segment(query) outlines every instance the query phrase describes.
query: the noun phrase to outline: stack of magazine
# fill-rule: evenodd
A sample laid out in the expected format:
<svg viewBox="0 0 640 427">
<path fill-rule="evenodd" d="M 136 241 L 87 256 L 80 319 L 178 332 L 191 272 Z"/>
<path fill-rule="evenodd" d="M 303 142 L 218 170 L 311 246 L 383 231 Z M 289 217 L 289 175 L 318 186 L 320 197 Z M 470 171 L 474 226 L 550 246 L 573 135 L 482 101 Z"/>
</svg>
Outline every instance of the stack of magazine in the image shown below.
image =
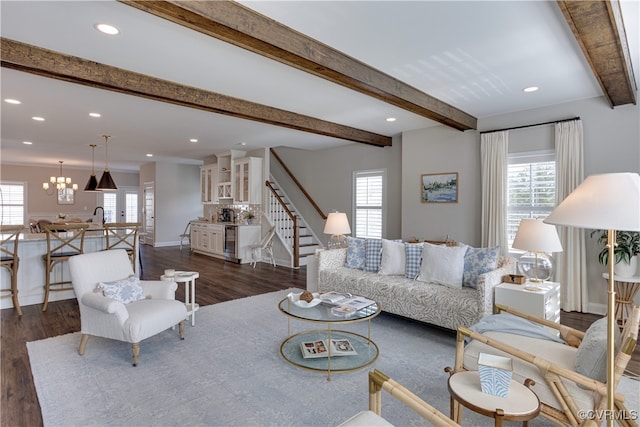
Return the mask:
<svg viewBox="0 0 640 427">
<path fill-rule="evenodd" d="M 332 292 L 325 293 L 320 295 L 321 304 L 333 307 L 332 308 L 332 314 L 341 317 L 347 317 L 354 314 L 354 313 L 375 303 L 375 301 L 368 299 L 364 297 L 332 291 Z"/>
<path fill-rule="evenodd" d="M 329 353 L 326 340 L 318 340 L 316 341 L 300 342 L 303 358 L 315 358 L 328 357 Z M 331 356 L 341 356 L 356 355 L 357 353 L 348 339 L 331 339 Z"/>
</svg>

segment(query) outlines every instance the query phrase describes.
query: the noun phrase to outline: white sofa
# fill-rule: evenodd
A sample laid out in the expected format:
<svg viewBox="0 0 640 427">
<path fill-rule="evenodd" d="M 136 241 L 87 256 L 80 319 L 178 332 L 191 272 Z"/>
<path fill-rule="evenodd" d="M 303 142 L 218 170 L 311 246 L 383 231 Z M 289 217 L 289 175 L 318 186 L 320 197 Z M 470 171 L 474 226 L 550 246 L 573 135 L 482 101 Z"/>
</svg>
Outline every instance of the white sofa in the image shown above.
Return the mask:
<svg viewBox="0 0 640 427">
<path fill-rule="evenodd" d="M 383 311 L 454 330 L 461 326 L 470 326 L 478 322 L 483 315 L 493 314 L 494 295 L 493 288 L 502 282 L 502 275 L 515 274 L 516 260 L 510 257 L 499 257 L 496 270 L 478 276 L 477 288 L 465 287 L 457 289 L 437 284 L 408 279 L 401 275 L 383 275 L 358 269 L 345 267 L 347 249 L 331 249 L 317 252 L 317 261 L 317 290 L 321 292 L 334 291 L 362 296 L 372 299 L 380 304 Z"/>
</svg>

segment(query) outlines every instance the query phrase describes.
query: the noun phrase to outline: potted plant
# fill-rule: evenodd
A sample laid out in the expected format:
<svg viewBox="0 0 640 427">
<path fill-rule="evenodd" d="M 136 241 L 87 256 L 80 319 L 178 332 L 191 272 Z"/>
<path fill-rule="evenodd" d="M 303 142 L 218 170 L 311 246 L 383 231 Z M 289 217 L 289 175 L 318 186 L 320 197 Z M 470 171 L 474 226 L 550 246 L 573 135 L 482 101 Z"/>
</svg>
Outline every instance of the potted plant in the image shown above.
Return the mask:
<svg viewBox="0 0 640 427">
<path fill-rule="evenodd" d="M 247 224 L 251 225 L 255 216 L 252 212 L 246 212 L 244 216 L 244 217 L 247 221 Z"/>
<path fill-rule="evenodd" d="M 637 270 L 638 255 L 640 254 L 640 232 L 630 231 L 616 231 L 616 246 L 614 250 L 616 269 L 616 274 L 627 277 L 634 276 Z M 598 259 L 601 265 L 608 265 L 609 249 L 606 247 L 608 239 L 608 232 L 605 230 L 594 230 L 590 236 L 599 235 L 598 242 L 603 247 L 599 254 Z"/>
</svg>

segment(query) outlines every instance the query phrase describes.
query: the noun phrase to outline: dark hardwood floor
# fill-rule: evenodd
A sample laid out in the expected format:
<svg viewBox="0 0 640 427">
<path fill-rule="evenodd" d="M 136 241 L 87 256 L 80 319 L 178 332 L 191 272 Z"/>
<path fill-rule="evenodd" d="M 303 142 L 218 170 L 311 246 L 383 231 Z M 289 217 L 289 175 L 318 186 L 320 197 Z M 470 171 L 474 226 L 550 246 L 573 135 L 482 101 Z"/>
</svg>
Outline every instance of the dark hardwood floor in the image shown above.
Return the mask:
<svg viewBox="0 0 640 427">
<path fill-rule="evenodd" d="M 2 393 L 0 401 L 0 422 L 2 426 L 42 426 L 41 413 L 31 372 L 26 346 L 28 342 L 80 331 L 80 321 L 77 303 L 74 299 L 50 303 L 47 312 L 43 313 L 41 304 L 23 307 L 23 316 L 19 317 L 12 308 L 1 310 L 0 370 Z M 196 301 L 202 306 L 293 287 L 306 288 L 306 269 L 294 270 L 281 267 L 274 268 L 265 263 L 258 263 L 255 269 L 249 264 L 239 265 L 192 253 L 187 248 L 180 251 L 177 247 L 157 248 L 142 245 L 141 254 L 143 269 L 143 279 L 158 279 L 167 268 L 200 272 L 200 277 L 197 281 Z M 599 316 L 579 313 L 562 313 L 561 323 L 584 331 Z M 633 358 L 628 367 L 631 372 L 640 373 L 640 348 L 636 348 Z M 184 294 L 183 286 L 179 286 L 176 297 L 183 300 Z"/>
</svg>

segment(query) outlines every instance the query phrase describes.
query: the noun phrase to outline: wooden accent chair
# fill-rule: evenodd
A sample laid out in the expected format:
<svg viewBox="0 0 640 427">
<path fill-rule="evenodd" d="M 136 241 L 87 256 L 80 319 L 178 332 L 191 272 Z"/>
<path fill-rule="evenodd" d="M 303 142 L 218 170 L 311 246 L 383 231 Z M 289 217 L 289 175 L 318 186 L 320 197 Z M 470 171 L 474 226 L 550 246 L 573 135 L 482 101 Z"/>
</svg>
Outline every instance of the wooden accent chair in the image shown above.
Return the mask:
<svg viewBox="0 0 640 427">
<path fill-rule="evenodd" d="M 19 262 L 18 251 L 19 235 L 24 228 L 24 225 L 0 225 L 0 231 L 1 237 L 0 246 L 0 267 L 5 268 L 9 272 L 11 279 L 9 288 L 4 288 L 0 289 L 1 294 L 0 298 L 12 298 L 13 305 L 16 310 L 18 315 L 21 316 L 22 312 L 19 302 L 18 295 L 18 274 Z"/>
<path fill-rule="evenodd" d="M 43 256 L 45 264 L 45 294 L 43 307 L 43 311 L 47 310 L 50 292 L 56 292 L 69 290 L 73 290 L 70 280 L 64 280 L 64 271 L 59 271 L 61 279 L 56 281 L 52 279 L 55 267 L 58 266 L 62 267 L 62 263 L 67 262 L 70 257 L 83 253 L 84 247 L 85 232 L 89 227 L 89 223 L 57 224 L 53 223 L 44 226 L 44 232 L 46 233 L 47 251 Z"/>
<path fill-rule="evenodd" d="M 139 222 L 133 223 L 121 222 L 123 223 L 105 223 L 104 225 L 106 241 L 106 250 L 119 249 L 125 249 L 130 259 L 134 272 L 136 269 L 136 262 L 138 255 L 138 232 L 141 225 Z"/>
<path fill-rule="evenodd" d="M 116 249 L 74 256 L 69 259 L 69 270 L 79 306 L 81 319 L 81 339 L 78 352 L 83 355 L 90 335 L 132 343 L 133 366 L 137 366 L 139 357 L 139 343 L 143 340 L 175 326 L 179 325 L 180 339 L 184 339 L 184 321 L 188 314 L 184 303 L 175 300 L 176 283 L 172 281 L 138 281 L 135 277 L 127 252 L 123 249 Z M 130 302 L 126 302 L 119 296 L 132 296 L 132 286 L 141 288 L 140 299 L 134 299 Z M 98 290 L 98 285 L 107 282 L 114 292 L 105 297 L 104 288 Z"/>
<path fill-rule="evenodd" d="M 494 331 L 479 333 L 465 327 L 458 328 L 455 361 L 455 371 L 468 370 L 477 370 L 477 357 L 480 352 L 513 358 L 513 379 L 521 382 L 526 378 L 532 378 L 536 384 L 532 389 L 540 399 L 542 415 L 560 424 L 576 426 L 587 424 L 601 424 L 606 404 L 607 388 L 606 384 L 581 374 L 575 370 L 575 363 L 578 347 L 585 336 L 584 332 L 524 313 L 508 307 L 496 305 L 497 311 L 507 312 L 555 330 L 565 340 L 567 344 L 505 332 Z M 615 358 L 615 367 L 614 390 L 617 386 L 635 348 L 638 336 L 638 327 L 640 320 L 640 307 L 635 307 L 621 335 L 620 345 Z M 615 401 L 616 410 L 623 419 L 616 420 L 621 426 L 637 426 L 632 413 L 624 406 L 624 396 L 616 392 Z M 466 337 L 474 340 L 465 346 Z"/>
<path fill-rule="evenodd" d="M 406 405 L 435 426 L 458 426 L 459 424 L 455 422 L 397 382 L 377 370 L 369 372 L 369 410 L 360 412 L 342 423 L 338 427 L 351 427 L 366 426 L 370 427 L 381 426 L 393 426 L 381 416 L 382 400 L 381 393 L 383 389 L 391 395 Z"/>
</svg>

